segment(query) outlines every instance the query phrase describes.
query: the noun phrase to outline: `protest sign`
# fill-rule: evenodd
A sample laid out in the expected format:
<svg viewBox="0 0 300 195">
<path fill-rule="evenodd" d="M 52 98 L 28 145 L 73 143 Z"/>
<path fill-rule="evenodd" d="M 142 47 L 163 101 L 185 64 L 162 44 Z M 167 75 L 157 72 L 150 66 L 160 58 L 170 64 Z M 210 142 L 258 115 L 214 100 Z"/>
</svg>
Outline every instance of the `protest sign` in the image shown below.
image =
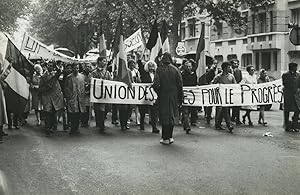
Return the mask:
<svg viewBox="0 0 300 195">
<path fill-rule="evenodd" d="M 58 60 L 69 63 L 75 62 L 75 59 L 56 51 L 50 48 L 44 44 L 25 33 L 23 39 L 21 47 L 21 52 L 29 59 L 41 59 L 41 58 L 45 59 L 58 61 Z"/>
<path fill-rule="evenodd" d="M 282 103 L 283 101 L 282 79 L 260 84 L 218 84 L 190 87 L 183 87 L 184 96 L 183 105 L 186 106 L 232 106 L 255 105 L 260 105 L 276 103 Z M 92 79 L 91 84 L 91 102 L 98 103 L 128 104 L 148 104 L 150 105 L 154 103 L 157 95 L 151 87 L 152 83 L 146 84 L 142 84 L 132 83 L 132 90 L 125 84 L 120 82 L 103 80 L 101 79 Z"/>
<path fill-rule="evenodd" d="M 125 51 L 128 52 L 133 50 L 143 45 L 143 42 L 141 29 L 139 29 L 124 41 L 125 45 Z"/>
<path fill-rule="evenodd" d="M 151 87 L 151 83 L 147 84 L 143 84 L 133 83 L 130 89 L 126 84 L 122 82 L 112 81 L 100 79 L 91 79 L 90 97 L 90 101 L 94 103 L 98 103 L 121 104 L 145 104 L 152 105 L 157 97 L 157 95 Z"/>
</svg>

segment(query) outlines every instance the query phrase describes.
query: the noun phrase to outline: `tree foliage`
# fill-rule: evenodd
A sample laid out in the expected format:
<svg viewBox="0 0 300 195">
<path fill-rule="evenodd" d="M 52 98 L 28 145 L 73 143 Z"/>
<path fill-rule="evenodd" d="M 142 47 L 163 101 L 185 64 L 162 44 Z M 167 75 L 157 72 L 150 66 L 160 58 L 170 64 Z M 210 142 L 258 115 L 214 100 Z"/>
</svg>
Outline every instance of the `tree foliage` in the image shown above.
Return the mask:
<svg viewBox="0 0 300 195">
<path fill-rule="evenodd" d="M 272 0 L 218 0 L 220 1 L 207 0 L 117 0 L 39 0 L 38 4 L 34 5 L 35 10 L 32 16 L 32 32 L 36 33 L 41 38 L 47 43 L 55 43 L 58 45 L 68 47 L 77 53 L 83 55 L 89 49 L 90 43 L 90 39 L 99 29 L 102 20 L 103 28 L 107 42 L 107 46 L 110 47 L 112 42 L 117 19 L 121 11 L 123 11 L 125 36 L 128 36 L 136 30 L 141 27 L 144 32 L 149 32 L 152 24 L 156 18 L 159 22 L 166 20 L 170 29 L 170 33 L 171 47 L 174 53 L 176 45 L 179 40 L 178 27 L 184 16 L 192 15 L 198 12 L 202 12 L 206 10 L 213 23 L 224 21 L 235 28 L 243 28 L 246 20 L 241 15 L 238 9 L 243 3 L 249 4 L 247 5 L 254 9 L 259 7 L 268 5 Z"/>
<path fill-rule="evenodd" d="M 10 33 L 14 31 L 15 30 L 17 26 L 16 22 L 18 18 L 27 14 L 28 9 L 30 2 L 31 1 L 25 0 L 1 0 L 0 3 L 0 31 L 5 31 Z"/>
</svg>

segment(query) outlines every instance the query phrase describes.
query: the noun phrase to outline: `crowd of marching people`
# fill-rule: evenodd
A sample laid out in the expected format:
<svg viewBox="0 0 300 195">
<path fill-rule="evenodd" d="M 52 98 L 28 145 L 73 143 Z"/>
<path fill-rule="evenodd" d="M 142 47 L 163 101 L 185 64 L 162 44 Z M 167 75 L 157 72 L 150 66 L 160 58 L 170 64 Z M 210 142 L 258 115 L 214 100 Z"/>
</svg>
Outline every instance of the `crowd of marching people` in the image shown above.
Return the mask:
<svg viewBox="0 0 300 195">
<path fill-rule="evenodd" d="M 111 80 L 115 80 L 115 73 L 112 68 L 112 62 L 108 62 L 107 58 L 103 56 L 98 57 L 96 63 L 66 63 L 58 61 L 51 61 L 41 60 L 34 62 L 34 68 L 35 72 L 30 83 L 31 98 L 26 109 L 22 115 L 11 112 L 7 110 L 8 123 L 7 125 L 8 129 L 18 129 L 25 124 L 29 111 L 34 110 L 36 121 L 36 126 L 44 125 L 46 136 L 50 136 L 56 132 L 59 121 L 63 124 L 63 129 L 73 135 L 80 133 L 80 127 L 86 127 L 90 126 L 90 120 L 94 118 L 98 129 L 101 134 L 106 130 L 105 123 L 108 113 L 111 113 L 111 123 L 120 127 L 123 132 L 129 129 L 129 123 L 134 119 L 140 130 L 145 130 L 145 116 L 148 114 L 153 133 L 159 134 L 158 123 L 162 128 L 162 135 L 160 143 L 165 144 L 170 144 L 174 142 L 173 135 L 173 129 L 179 118 L 184 130 L 189 135 L 193 125 L 196 126 L 199 111 L 202 112 L 202 108 L 196 107 L 182 106 L 183 98 L 183 86 L 191 86 L 215 84 L 233 84 L 242 83 L 253 84 L 270 82 L 265 69 L 259 71 L 258 77 L 254 74 L 255 70 L 252 65 L 246 66 L 247 74 L 243 74 L 239 67 L 239 60 L 234 60 L 227 62 L 222 62 L 221 67 L 217 67 L 218 61 L 214 59 L 212 64 L 207 65 L 205 76 L 198 79 L 195 72 L 196 68 L 196 64 L 194 60 L 190 59 L 183 59 L 182 64 L 176 66 L 170 54 L 166 53 L 154 61 L 144 62 L 139 54 L 128 57 L 128 73 L 132 83 L 153 83 L 152 86 L 158 96 L 157 100 L 154 105 L 132 105 L 126 104 L 114 105 L 98 103 L 90 104 L 90 82 L 92 78 Z M 215 121 L 215 128 L 218 130 L 226 130 L 222 125 L 223 118 L 230 133 L 235 125 L 247 124 L 253 127 L 253 122 L 251 119 L 251 110 L 257 110 L 257 106 L 241 106 L 228 107 L 216 106 L 214 115 Z M 211 124 L 213 107 L 203 107 L 205 119 L 207 124 Z M 258 124 L 265 126 L 267 123 L 264 116 L 265 105 L 259 106 L 259 117 Z M 3 96 L 4 80 L 9 73 L 0 69 L 0 81 L 2 85 L 0 88 L 0 96 Z M 0 112 L 1 141 L 3 136 L 7 136 L 3 129 L 4 119 L 3 121 L 4 113 Z M 240 116 L 241 109 L 245 110 L 245 115 Z M 5 110 L 0 101 L 1 111 Z M 292 129 L 297 132 L 297 127 Z M 291 130 L 287 126 L 285 130 Z"/>
</svg>

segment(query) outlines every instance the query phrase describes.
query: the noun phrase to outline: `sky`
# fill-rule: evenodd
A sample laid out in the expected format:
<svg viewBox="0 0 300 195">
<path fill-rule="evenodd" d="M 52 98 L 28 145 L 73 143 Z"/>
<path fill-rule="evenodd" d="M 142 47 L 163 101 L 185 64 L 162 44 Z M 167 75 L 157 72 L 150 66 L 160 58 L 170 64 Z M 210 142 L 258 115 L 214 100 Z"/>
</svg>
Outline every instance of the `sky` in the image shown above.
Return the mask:
<svg viewBox="0 0 300 195">
<path fill-rule="evenodd" d="M 21 46 L 24 34 L 28 28 L 29 26 L 29 20 L 27 20 L 23 18 L 19 18 L 17 22 L 19 26 L 19 27 L 14 33 L 12 37 L 13 37 L 14 41 L 14 42 L 19 49 Z"/>
</svg>

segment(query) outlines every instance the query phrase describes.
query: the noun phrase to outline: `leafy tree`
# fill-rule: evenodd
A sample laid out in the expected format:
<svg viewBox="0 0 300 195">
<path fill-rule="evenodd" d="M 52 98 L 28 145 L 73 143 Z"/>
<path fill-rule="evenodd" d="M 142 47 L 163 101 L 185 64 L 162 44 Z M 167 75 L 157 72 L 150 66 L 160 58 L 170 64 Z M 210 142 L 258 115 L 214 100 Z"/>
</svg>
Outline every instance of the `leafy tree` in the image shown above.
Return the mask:
<svg viewBox="0 0 300 195">
<path fill-rule="evenodd" d="M 1 0 L 0 3 L 0 31 L 5 31 L 10 33 L 14 31 L 15 30 L 17 26 L 16 22 L 19 17 L 23 16 L 28 13 L 27 12 L 30 2 L 31 1 L 25 0 Z"/>
<path fill-rule="evenodd" d="M 107 46 L 110 47 L 113 39 L 116 22 L 121 11 L 123 11 L 125 36 L 128 36 L 140 27 L 145 32 L 150 32 L 152 22 L 158 18 L 158 22 L 165 20 L 168 22 L 170 31 L 170 39 L 172 52 L 174 55 L 176 45 L 179 40 L 178 27 L 184 16 L 192 15 L 198 12 L 202 12 L 206 10 L 213 23 L 217 24 L 221 21 L 225 21 L 234 28 L 241 29 L 246 25 L 245 20 L 237 9 L 245 2 L 251 8 L 255 10 L 262 6 L 266 6 L 273 0 L 218 0 L 220 1 L 207 0 L 117 0 L 39 0 L 38 5 L 33 6 L 36 8 L 32 18 L 32 31 L 35 33 L 47 43 L 55 43 L 59 45 L 68 47 L 82 56 L 89 48 L 91 44 L 90 38 L 99 30 L 101 20 L 103 24 L 103 28 L 107 42 Z"/>
</svg>

